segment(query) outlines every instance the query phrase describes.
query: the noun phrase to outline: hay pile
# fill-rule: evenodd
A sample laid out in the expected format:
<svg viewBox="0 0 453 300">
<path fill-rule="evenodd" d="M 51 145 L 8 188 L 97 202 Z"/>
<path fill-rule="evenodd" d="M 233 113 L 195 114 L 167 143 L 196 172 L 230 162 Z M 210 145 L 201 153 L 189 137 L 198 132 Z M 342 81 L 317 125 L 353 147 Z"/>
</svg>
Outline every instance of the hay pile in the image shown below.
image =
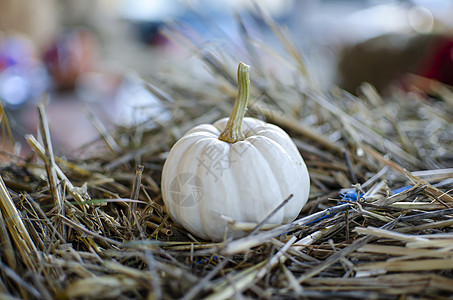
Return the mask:
<svg viewBox="0 0 453 300">
<path fill-rule="evenodd" d="M 259 230 L 241 239 L 219 243 L 200 241 L 172 222 L 163 207 L 159 185 L 163 162 L 170 147 L 182 134 L 196 124 L 212 122 L 229 114 L 236 94 L 235 72 L 239 57 L 189 45 L 213 76 L 200 76 L 189 70 L 163 73 L 147 78 L 149 90 L 162 101 L 162 108 L 172 113 L 170 122 L 152 120 L 131 128 L 117 128 L 114 132 L 100 131 L 100 140 L 86 149 L 83 161 L 65 159 L 54 155 L 51 134 L 44 107 L 39 105 L 41 138 L 29 134 L 26 138 L 34 153 L 25 159 L 3 152 L 8 158 L 1 167 L 0 206 L 0 299 L 159 299 L 300 298 L 389 299 L 450 298 L 453 293 L 453 201 L 452 192 L 453 178 L 453 93 L 446 87 L 439 86 L 437 99 L 423 98 L 413 94 L 396 93 L 391 97 L 383 99 L 368 85 L 363 86 L 360 98 L 335 88 L 327 92 L 320 92 L 312 81 L 300 55 L 291 42 L 273 22 L 269 23 L 289 55 L 278 56 L 264 45 L 259 45 L 244 33 L 243 39 L 252 68 L 252 92 L 248 115 L 264 119 L 285 129 L 295 141 L 309 168 L 312 183 L 309 201 L 295 222 L 268 230 Z M 166 35 L 180 41 L 186 38 L 179 30 L 169 30 Z M 244 225 L 232 222 L 231 230 Z M 6 128 L 7 122 L 3 117 L 2 126 Z"/>
</svg>

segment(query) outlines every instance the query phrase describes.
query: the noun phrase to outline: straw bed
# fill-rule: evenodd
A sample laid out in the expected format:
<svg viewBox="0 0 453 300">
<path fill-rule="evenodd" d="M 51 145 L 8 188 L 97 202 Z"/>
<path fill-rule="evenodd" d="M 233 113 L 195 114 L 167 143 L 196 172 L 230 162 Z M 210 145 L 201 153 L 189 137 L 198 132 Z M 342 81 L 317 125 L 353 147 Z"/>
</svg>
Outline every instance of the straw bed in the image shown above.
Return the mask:
<svg viewBox="0 0 453 300">
<path fill-rule="evenodd" d="M 172 113 L 171 121 L 154 120 L 128 128 L 117 128 L 110 133 L 93 116 L 101 137 L 96 143 L 80 150 L 84 158 L 55 156 L 43 105 L 39 107 L 41 136 L 27 135 L 26 139 L 34 154 L 24 159 L 10 155 L 1 168 L 0 213 L 0 298 L 11 299 L 176 299 L 286 298 L 395 299 L 450 298 L 453 293 L 453 168 L 453 130 L 451 101 L 440 97 L 434 99 L 396 92 L 392 97 L 382 98 L 370 85 L 364 85 L 359 98 L 338 89 L 323 92 L 316 88 L 302 57 L 279 27 L 267 19 L 289 54 L 278 59 L 289 62 L 280 66 L 252 65 L 252 92 L 248 115 L 264 119 L 285 129 L 292 137 L 307 163 L 312 183 L 309 201 L 295 222 L 283 225 L 231 223 L 231 228 L 247 229 L 252 233 L 243 238 L 216 243 L 198 240 L 170 219 L 163 205 L 160 190 L 162 165 L 171 146 L 186 131 L 197 124 L 210 123 L 229 114 L 235 95 L 234 70 L 239 60 L 237 54 L 217 53 L 191 45 L 200 65 L 204 64 L 211 74 L 181 74 L 175 65 L 165 72 L 146 77 L 148 89 L 162 101 L 162 109 Z M 271 61 L 273 52 L 244 35 L 244 41 L 256 61 Z M 170 28 L 166 33 L 169 38 L 181 40 L 182 33 Z M 444 87 L 444 95 L 451 95 L 450 87 Z"/>
</svg>

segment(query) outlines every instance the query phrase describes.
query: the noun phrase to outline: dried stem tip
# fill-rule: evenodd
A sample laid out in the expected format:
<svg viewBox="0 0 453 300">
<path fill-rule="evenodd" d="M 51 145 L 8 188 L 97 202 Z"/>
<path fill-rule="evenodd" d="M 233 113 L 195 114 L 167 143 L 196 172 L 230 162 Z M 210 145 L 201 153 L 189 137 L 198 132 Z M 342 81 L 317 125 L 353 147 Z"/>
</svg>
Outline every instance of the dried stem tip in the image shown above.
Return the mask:
<svg viewBox="0 0 453 300">
<path fill-rule="evenodd" d="M 219 140 L 231 143 L 244 140 L 245 137 L 241 130 L 242 121 L 246 112 L 249 98 L 250 80 L 249 81 L 250 66 L 247 65 L 241 62 L 239 65 L 237 74 L 238 80 L 238 92 L 236 100 L 232 111 L 228 121 L 225 128 L 219 136 Z"/>
</svg>

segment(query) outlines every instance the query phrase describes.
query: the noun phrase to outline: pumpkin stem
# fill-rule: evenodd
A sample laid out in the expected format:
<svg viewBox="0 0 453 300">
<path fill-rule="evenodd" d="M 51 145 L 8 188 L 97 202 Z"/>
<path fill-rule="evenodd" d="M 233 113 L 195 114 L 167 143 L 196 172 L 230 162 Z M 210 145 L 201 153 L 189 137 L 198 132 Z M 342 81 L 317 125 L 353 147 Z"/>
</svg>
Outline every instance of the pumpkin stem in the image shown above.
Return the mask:
<svg viewBox="0 0 453 300">
<path fill-rule="evenodd" d="M 247 65 L 241 62 L 238 67 L 237 75 L 238 79 L 238 92 L 234 106 L 226 126 L 219 136 L 219 140 L 224 141 L 229 143 L 233 143 L 244 140 L 245 137 L 241 130 L 242 121 L 246 112 L 249 98 L 250 80 L 249 81 L 250 66 Z"/>
</svg>

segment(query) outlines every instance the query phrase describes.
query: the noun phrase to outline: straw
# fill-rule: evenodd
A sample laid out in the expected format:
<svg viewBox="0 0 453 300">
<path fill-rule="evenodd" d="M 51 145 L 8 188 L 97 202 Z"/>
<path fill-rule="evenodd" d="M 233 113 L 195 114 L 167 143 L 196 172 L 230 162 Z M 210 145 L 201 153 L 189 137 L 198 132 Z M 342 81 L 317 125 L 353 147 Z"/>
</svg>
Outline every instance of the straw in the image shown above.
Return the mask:
<svg viewBox="0 0 453 300">
<path fill-rule="evenodd" d="M 15 132 L 14 123 L 7 121 L 5 110 L 0 111 L 2 142 L 0 173 L 0 298 L 11 299 L 377 299 L 446 299 L 453 293 L 453 215 L 452 124 L 451 87 L 442 84 L 432 88 L 438 98 L 422 97 L 400 91 L 383 97 L 369 84 L 362 84 L 357 97 L 336 87 L 320 90 L 316 85 L 316 67 L 298 47 L 287 31 L 258 8 L 253 18 L 243 14 L 237 15 L 240 40 L 225 40 L 221 46 L 214 39 L 206 41 L 193 29 L 175 21 L 163 29 L 165 36 L 181 45 L 185 60 L 169 59 L 162 68 L 140 75 L 139 83 L 160 101 L 160 109 L 172 117 L 168 121 L 151 117 L 143 123 L 128 127 L 111 125 L 108 120 L 99 118 L 91 107 L 87 108 L 90 120 L 99 136 L 72 153 L 54 153 L 55 149 L 63 149 L 52 136 L 53 128 L 42 103 L 38 107 L 41 142 L 31 133 L 24 137 L 32 152 L 21 158 L 11 147 L 7 132 Z M 199 124 L 211 123 L 230 114 L 236 92 L 235 70 L 240 60 L 251 64 L 251 84 L 248 117 L 259 118 L 284 129 L 294 142 L 310 171 L 310 198 L 295 220 L 286 224 L 271 224 L 267 222 L 273 213 L 279 212 L 289 199 L 276 199 L 270 214 L 255 222 L 225 216 L 230 230 L 245 234 L 219 243 L 198 238 L 172 219 L 162 199 L 161 182 L 163 165 L 173 144 L 188 130 Z M 260 40 L 249 26 L 255 20 L 264 24 L 281 44 L 275 45 Z M 16 146 L 22 141 L 11 141 Z"/>
</svg>

